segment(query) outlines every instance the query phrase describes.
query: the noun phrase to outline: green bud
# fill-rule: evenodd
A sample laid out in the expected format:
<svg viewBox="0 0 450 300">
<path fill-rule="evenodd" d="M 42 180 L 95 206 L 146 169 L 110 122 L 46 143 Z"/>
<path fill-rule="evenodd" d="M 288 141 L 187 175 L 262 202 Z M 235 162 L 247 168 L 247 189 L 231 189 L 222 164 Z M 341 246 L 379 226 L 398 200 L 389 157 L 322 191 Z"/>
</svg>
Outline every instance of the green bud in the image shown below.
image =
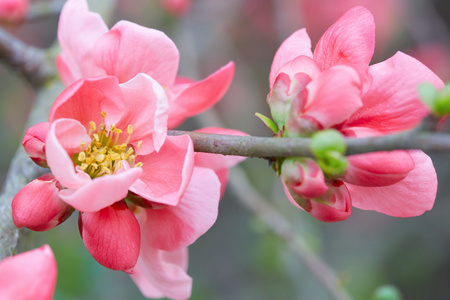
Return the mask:
<svg viewBox="0 0 450 300">
<path fill-rule="evenodd" d="M 394 286 L 390 285 L 385 285 L 377 288 L 373 294 L 372 299 L 373 300 L 401 300 L 402 298 L 400 291 Z"/>
<path fill-rule="evenodd" d="M 346 148 L 345 140 L 341 133 L 336 130 L 332 129 L 325 130 L 319 131 L 313 134 L 311 138 L 311 142 L 310 146 L 311 150 L 316 157 L 320 159 L 324 159 L 329 151 L 334 151 L 342 155 L 345 154 Z"/>
<path fill-rule="evenodd" d="M 422 83 L 418 88 L 419 97 L 424 104 L 437 116 L 442 116 L 450 113 L 450 83 L 447 83 L 442 89 L 438 90 L 432 85 L 428 83 Z"/>
<path fill-rule="evenodd" d="M 345 156 L 340 153 L 336 151 L 328 151 L 323 157 L 318 159 L 317 164 L 319 165 L 326 177 L 331 178 L 339 177 L 344 174 L 348 166 L 348 162 Z"/>
<path fill-rule="evenodd" d="M 446 84 L 442 89 L 437 92 L 437 96 L 435 102 L 435 108 L 433 112 L 438 115 L 444 115 L 450 113 L 450 84 Z"/>
</svg>

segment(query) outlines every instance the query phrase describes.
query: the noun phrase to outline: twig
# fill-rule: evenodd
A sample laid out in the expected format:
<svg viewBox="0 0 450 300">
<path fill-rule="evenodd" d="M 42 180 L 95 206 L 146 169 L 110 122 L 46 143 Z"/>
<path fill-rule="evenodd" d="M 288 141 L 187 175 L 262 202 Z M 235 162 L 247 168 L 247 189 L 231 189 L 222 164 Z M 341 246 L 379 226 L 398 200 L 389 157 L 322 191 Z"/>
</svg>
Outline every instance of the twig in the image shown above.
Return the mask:
<svg viewBox="0 0 450 300">
<path fill-rule="evenodd" d="M 26 17 L 27 22 L 28 21 L 33 21 L 35 20 L 59 15 L 65 2 L 65 1 L 61 0 L 58 0 L 54 1 L 36 2 L 30 3 L 29 11 Z"/>
<path fill-rule="evenodd" d="M 1 28 L 0 29 L 0 58 L 3 62 L 11 67 L 15 71 L 19 72 L 29 83 L 35 87 L 40 87 L 56 75 L 55 71 L 47 61 L 46 56 L 44 51 L 34 47 L 27 45 Z"/>
<path fill-rule="evenodd" d="M 265 158 L 274 157 L 313 157 L 310 147 L 310 138 L 277 138 L 246 136 L 225 135 L 196 132 L 169 130 L 168 135 L 179 135 L 188 134 L 194 142 L 194 151 L 230 155 Z M 450 152 L 450 135 L 439 133 L 423 133 L 415 131 L 411 131 L 402 133 L 368 138 L 345 138 L 347 149 L 346 154 L 348 155 L 380 151 L 388 151 L 400 149 L 418 149 L 428 152 Z"/>
</svg>

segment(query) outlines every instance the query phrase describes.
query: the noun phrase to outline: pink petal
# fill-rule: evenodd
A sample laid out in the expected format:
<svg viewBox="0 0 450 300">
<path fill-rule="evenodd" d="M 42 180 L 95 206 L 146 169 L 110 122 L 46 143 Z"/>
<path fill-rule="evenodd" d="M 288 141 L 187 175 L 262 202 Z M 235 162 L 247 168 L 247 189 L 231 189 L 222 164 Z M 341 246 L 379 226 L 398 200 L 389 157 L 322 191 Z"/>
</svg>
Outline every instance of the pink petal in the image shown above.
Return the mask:
<svg viewBox="0 0 450 300">
<path fill-rule="evenodd" d="M 368 127 L 386 133 L 410 129 L 418 125 L 423 118 L 429 113 L 428 109 L 424 106 L 418 98 L 417 91 L 417 86 L 421 83 L 428 82 L 439 88 L 443 86 L 443 82 L 430 70 L 418 61 L 411 57 L 398 51 L 394 56 L 387 60 L 370 67 L 368 73 L 372 79 L 372 83 L 364 87 L 362 99 L 363 103 L 363 107 L 354 114 L 345 125 L 347 127 Z"/>
<path fill-rule="evenodd" d="M 335 65 L 340 64 L 349 65 L 356 69 L 361 76 L 363 76 L 371 60 L 374 51 L 375 43 L 375 26 L 372 14 L 365 7 L 355 7 L 348 11 L 326 31 L 319 41 L 314 51 L 314 59 L 321 70 L 325 70 Z"/>
<path fill-rule="evenodd" d="M 39 248 L 10 257 L 6 258 L 0 262 L 0 299 L 29 300 L 27 299 L 40 300 L 52 300 L 56 284 L 57 272 L 56 260 L 51 249 L 47 244 Z"/>
<path fill-rule="evenodd" d="M 311 57 L 305 56 L 298 56 L 292 60 L 281 66 L 277 74 L 284 73 L 288 74 L 292 79 L 296 73 L 303 73 L 307 75 L 312 79 L 316 78 L 320 74 L 321 70 L 318 68 L 317 64 Z M 273 86 L 273 82 L 271 86 Z"/>
<path fill-rule="evenodd" d="M 120 122 L 116 124 L 117 128 L 123 128 L 124 133 L 128 125 L 133 125 L 133 132 L 131 136 L 130 142 L 136 146 L 137 142 L 143 141 L 139 154 L 146 154 L 160 149 L 166 137 L 167 129 L 167 124 L 169 105 L 165 91 L 154 79 L 145 74 L 139 74 L 129 81 L 120 85 L 123 94 L 126 107 L 126 111 Z M 122 134 L 123 139 L 118 142 L 125 142 L 126 135 Z"/>
<path fill-rule="evenodd" d="M 190 298 L 192 286 L 192 278 L 187 275 L 188 253 L 187 248 L 182 248 L 169 252 L 153 248 L 152 245 L 144 242 L 142 247 L 141 254 L 138 260 L 137 264 L 131 277 L 145 297 L 152 298 L 158 298 L 167 297 L 171 299 L 177 299 L 181 300 Z"/>
<path fill-rule="evenodd" d="M 78 210 L 84 212 L 96 212 L 109 206 L 125 198 L 128 193 L 128 190 L 139 177 L 142 173 L 142 168 L 136 167 L 115 174 L 98 177 L 86 183 L 82 186 L 76 189 L 65 189 L 60 191 L 59 196 L 62 200 Z"/>
<path fill-rule="evenodd" d="M 335 181 L 329 185 L 329 190 L 323 195 L 317 198 L 317 200 L 298 197 L 289 193 L 289 191 L 285 185 L 285 192 L 289 200 L 297 207 L 304 210 L 317 219 L 324 222 L 335 222 L 345 220 L 351 215 L 352 209 L 352 199 L 346 185 L 339 181 Z M 296 199 L 294 200 L 293 195 Z"/>
<path fill-rule="evenodd" d="M 359 77 L 353 69 L 345 66 L 335 66 L 323 72 L 314 80 L 307 85 L 308 93 L 308 101 L 302 113 L 305 115 L 313 118 L 321 124 L 323 128 L 329 128 L 344 121 L 362 106 L 360 96 L 361 94 Z M 339 109 L 335 109 L 338 105 Z"/>
<path fill-rule="evenodd" d="M 399 151 L 379 152 L 369 153 L 356 155 L 352 155 L 347 157 L 349 164 L 342 180 L 348 183 L 361 186 L 385 186 L 393 184 L 405 178 L 414 168 L 414 162 L 409 152 L 408 151 L 398 150 Z"/>
<path fill-rule="evenodd" d="M 173 41 L 162 32 L 158 30 L 148 28 L 126 21 L 120 21 L 106 34 L 98 40 L 93 51 L 95 58 L 95 62 L 105 70 L 106 74 L 115 76 L 119 79 L 120 83 L 126 82 L 140 73 L 144 73 L 150 76 L 165 87 L 171 86 L 174 82 L 178 68 L 179 60 L 179 52 Z"/>
<path fill-rule="evenodd" d="M 58 26 L 58 40 L 62 48 L 62 52 L 58 57 L 56 63 L 57 68 L 63 82 L 67 86 L 75 81 L 84 77 L 93 77 L 105 75 L 105 72 L 97 66 L 92 56 L 91 52 L 96 40 L 109 30 L 99 14 L 90 12 L 87 4 L 85 0 L 68 0 L 62 9 Z"/>
<path fill-rule="evenodd" d="M 89 213 L 85 212 L 80 214 L 79 223 L 80 231 L 84 244 L 95 260 L 105 267 L 115 270 L 121 270 L 127 272 L 131 272 L 136 264 L 139 254 L 140 248 L 140 229 L 139 224 L 134 215 L 128 208 L 124 201 L 116 203 L 97 212 Z"/>
<path fill-rule="evenodd" d="M 26 227 L 31 230 L 40 231 L 48 230 L 58 225 L 66 220 L 71 214 L 73 209 L 64 202 L 59 199 L 58 192 L 62 188 L 52 174 L 45 174 L 32 181 L 21 189 L 14 197 L 12 203 L 12 216 L 14 224 L 19 228 Z"/>
<path fill-rule="evenodd" d="M 153 247 L 164 250 L 169 251 L 192 244 L 195 240 L 207 231 L 214 223 L 217 217 L 218 211 L 218 205 L 220 197 L 220 183 L 213 171 L 209 169 L 196 167 L 193 172 L 191 180 L 187 189 L 183 197 L 177 206 L 170 206 L 160 209 L 150 209 L 146 210 L 147 216 L 147 220 L 143 228 L 143 234 Z"/>
<path fill-rule="evenodd" d="M 434 203 L 437 189 L 437 177 L 431 159 L 421 151 L 417 150 L 410 150 L 409 152 L 415 164 L 414 169 L 402 180 L 392 185 L 379 187 L 365 187 L 348 184 L 348 187 L 352 196 L 354 206 L 361 209 L 370 210 L 374 210 L 389 215 L 397 217 L 409 217 L 421 215 L 426 211 L 431 209 Z"/>
<path fill-rule="evenodd" d="M 182 136 L 168 136 L 162 147 L 158 153 L 154 152 L 147 155 L 139 155 L 136 161 L 144 163 L 142 167 L 143 172 L 139 179 L 131 186 L 130 190 L 149 201 L 169 205 L 177 205 L 183 195 L 190 180 L 194 165 L 194 155 L 192 142 L 188 135 Z"/>
<path fill-rule="evenodd" d="M 38 165 L 42 167 L 47 167 L 47 164 L 45 152 L 45 140 L 50 126 L 48 122 L 43 122 L 35 125 L 29 128 L 26 132 L 22 141 L 22 146 L 23 144 L 24 149 L 33 161 Z"/>
<path fill-rule="evenodd" d="M 281 67 L 282 66 L 298 57 L 303 55 L 312 58 L 311 43 L 310 39 L 305 29 L 300 29 L 287 38 L 281 45 L 275 54 L 270 73 L 269 78 L 271 88 L 275 79 Z"/>
<path fill-rule="evenodd" d="M 49 120 L 51 123 L 60 118 L 68 118 L 78 120 L 85 128 L 90 128 L 90 121 L 94 122 L 98 125 L 103 122 L 101 114 L 102 110 L 107 113 L 105 120 L 107 127 L 118 122 L 123 114 L 125 108 L 123 96 L 117 78 L 108 76 L 109 77 L 93 78 L 85 79 L 78 81 L 64 90 L 56 99 L 50 111 Z"/>
<path fill-rule="evenodd" d="M 77 173 L 75 171 L 74 164 L 71 158 L 72 155 L 80 151 L 80 142 L 82 141 L 89 145 L 91 140 L 89 136 L 87 135 L 86 130 L 79 122 L 71 119 L 60 119 L 52 123 L 46 139 L 46 148 L 47 162 L 53 174 L 62 185 L 67 188 L 78 188 L 90 182 L 91 180 L 87 174 Z"/>
<path fill-rule="evenodd" d="M 235 67 L 233 62 L 230 62 L 218 70 L 204 79 L 186 86 L 180 93 L 170 98 L 170 107 L 168 128 L 174 128 L 181 124 L 186 118 L 196 115 L 210 108 L 218 102 L 225 94 L 232 81 Z M 178 89 L 175 85 L 173 88 Z"/>
</svg>

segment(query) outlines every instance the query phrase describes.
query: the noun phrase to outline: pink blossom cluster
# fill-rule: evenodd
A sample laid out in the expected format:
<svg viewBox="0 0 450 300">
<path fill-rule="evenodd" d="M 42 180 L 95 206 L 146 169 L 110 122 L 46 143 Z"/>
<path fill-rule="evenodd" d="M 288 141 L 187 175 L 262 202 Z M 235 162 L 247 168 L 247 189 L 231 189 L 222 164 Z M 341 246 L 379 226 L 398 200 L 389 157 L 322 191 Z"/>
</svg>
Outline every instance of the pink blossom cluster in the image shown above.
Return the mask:
<svg viewBox="0 0 450 300">
<path fill-rule="evenodd" d="M 62 50 L 56 61 L 58 71 L 67 88 L 58 96 L 51 108 L 48 122 L 40 123 L 27 130 L 22 144 L 33 161 L 51 171 L 28 183 L 14 198 L 12 204 L 14 224 L 38 231 L 50 229 L 65 221 L 75 210 L 79 211 L 78 219 L 81 237 L 87 249 L 96 260 L 105 267 L 129 273 L 144 295 L 152 298 L 165 297 L 182 300 L 190 297 L 192 280 L 187 274 L 188 258 L 187 247 L 212 226 L 217 217 L 219 200 L 227 181 L 228 169 L 244 158 L 195 153 L 189 136 L 167 136 L 167 129 L 179 125 L 186 119 L 211 107 L 224 95 L 233 77 L 234 67 L 232 61 L 200 82 L 177 76 L 179 53 L 174 43 L 162 32 L 122 20 L 109 30 L 99 15 L 89 11 L 85 0 L 68 0 L 61 12 L 58 30 L 58 37 Z M 242 135 L 240 131 L 218 128 L 205 128 L 201 131 Z"/>
<path fill-rule="evenodd" d="M 420 62 L 404 53 L 398 52 L 388 60 L 369 66 L 375 48 L 375 25 L 371 13 L 363 7 L 355 7 L 347 12 L 325 32 L 312 52 L 310 39 L 305 29 L 298 30 L 284 41 L 275 55 L 270 74 L 270 92 L 267 98 L 273 119 L 281 130 L 280 135 L 290 137 L 307 137 L 317 131 L 330 128 L 338 130 L 346 137 L 369 137 L 404 131 L 416 127 L 429 112 L 417 97 L 417 86 L 423 82 L 428 82 L 439 88 L 443 86 L 442 80 Z M 337 176 L 325 176 L 314 160 L 308 159 L 295 161 L 287 160 L 281 171 L 287 194 L 293 204 L 308 212 L 317 219 L 329 222 L 343 220 L 349 217 L 353 206 L 362 209 L 373 210 L 397 217 L 417 216 L 432 208 L 437 190 L 437 178 L 431 159 L 420 150 L 398 150 L 348 156 L 348 167 L 345 174 Z"/>
</svg>

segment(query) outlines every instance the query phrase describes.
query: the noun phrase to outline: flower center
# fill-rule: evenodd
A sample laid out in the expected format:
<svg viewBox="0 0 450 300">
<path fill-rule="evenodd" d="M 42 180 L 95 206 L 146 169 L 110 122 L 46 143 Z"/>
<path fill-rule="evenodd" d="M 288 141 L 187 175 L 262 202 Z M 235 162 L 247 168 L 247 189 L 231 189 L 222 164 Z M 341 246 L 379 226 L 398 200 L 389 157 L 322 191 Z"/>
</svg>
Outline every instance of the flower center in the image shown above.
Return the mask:
<svg viewBox="0 0 450 300">
<path fill-rule="evenodd" d="M 101 112 L 103 122 L 97 127 L 96 123 L 91 120 L 89 134 L 91 138 L 91 144 L 86 147 L 85 143 L 81 141 L 81 151 L 73 155 L 72 159 L 78 167 L 75 168 L 80 169 L 93 178 L 116 173 L 122 166 L 123 161 L 126 161 L 130 167 L 141 167 L 143 162 L 135 163 L 135 159 L 143 142 L 139 141 L 136 146 L 136 154 L 134 146 L 129 144 L 130 139 L 133 129 L 131 124 L 127 126 L 127 132 L 128 136 L 126 142 L 119 144 L 119 137 L 123 131 L 113 125 L 107 130 L 104 120 L 106 116 L 106 112 Z"/>
</svg>

